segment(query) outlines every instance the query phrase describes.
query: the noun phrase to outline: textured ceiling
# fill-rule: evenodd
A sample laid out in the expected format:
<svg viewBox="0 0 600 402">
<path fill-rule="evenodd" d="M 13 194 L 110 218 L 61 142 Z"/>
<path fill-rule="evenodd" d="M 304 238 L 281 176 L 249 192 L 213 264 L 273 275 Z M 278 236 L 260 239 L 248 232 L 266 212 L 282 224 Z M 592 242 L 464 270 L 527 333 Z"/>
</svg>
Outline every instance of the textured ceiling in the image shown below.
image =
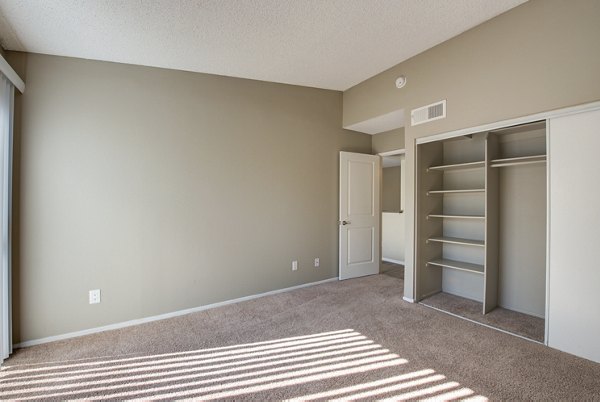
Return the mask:
<svg viewBox="0 0 600 402">
<path fill-rule="evenodd" d="M 118 62 L 216 74 L 331 89 L 344 90 L 421 52 L 524 2 L 524 0 L 197 0 L 0 0 L 0 42 L 5 49 Z"/>
</svg>

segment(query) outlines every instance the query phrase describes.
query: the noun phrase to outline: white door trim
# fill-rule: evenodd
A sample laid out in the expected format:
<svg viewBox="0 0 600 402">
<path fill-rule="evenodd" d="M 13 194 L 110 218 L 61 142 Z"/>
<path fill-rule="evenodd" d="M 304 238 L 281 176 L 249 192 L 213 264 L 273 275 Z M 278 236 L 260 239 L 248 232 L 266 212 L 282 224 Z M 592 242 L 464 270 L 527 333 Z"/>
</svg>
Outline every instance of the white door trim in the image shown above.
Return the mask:
<svg viewBox="0 0 600 402">
<path fill-rule="evenodd" d="M 390 151 L 381 152 L 376 155 L 383 156 L 388 156 L 401 155 L 406 153 L 406 149 L 404 148 L 400 149 L 398 149 Z"/>
<path fill-rule="evenodd" d="M 403 149 L 399 149 L 388 151 L 378 153 L 379 156 L 385 156 L 406 155 L 406 148 L 401 148 Z M 382 250 L 383 234 L 382 232 L 383 228 L 383 223 L 380 219 L 380 252 L 383 256 Z M 405 261 L 394 260 L 381 257 L 382 261 L 386 261 L 398 264 L 405 266 Z M 406 216 L 405 211 L 405 202 L 401 204 L 401 209 L 400 213 L 404 214 Z M 405 189 L 405 185 L 401 187 L 401 197 L 404 197 Z M 407 245 L 405 240 L 405 250 L 404 254 L 406 258 Z M 400 171 L 403 178 L 405 177 L 405 172 Z M 406 218 L 404 218 L 405 222 L 404 229 L 406 233 Z M 381 215 L 384 213 L 381 211 Z M 403 180 L 404 184 L 406 182 Z M 405 239 L 407 238 L 405 234 Z M 383 191 L 383 188 L 380 189 Z"/>
</svg>

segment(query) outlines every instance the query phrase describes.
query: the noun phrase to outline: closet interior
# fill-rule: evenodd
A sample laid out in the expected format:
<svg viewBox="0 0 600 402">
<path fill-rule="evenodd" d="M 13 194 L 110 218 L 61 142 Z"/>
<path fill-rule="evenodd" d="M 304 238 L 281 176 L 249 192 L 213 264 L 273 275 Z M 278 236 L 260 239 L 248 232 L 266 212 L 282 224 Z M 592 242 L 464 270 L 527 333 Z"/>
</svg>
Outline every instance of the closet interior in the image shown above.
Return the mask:
<svg viewBox="0 0 600 402">
<path fill-rule="evenodd" d="M 417 298 L 424 304 L 494 326 L 542 342 L 545 333 L 547 208 L 546 163 L 546 121 L 532 123 L 443 140 L 422 143 L 417 146 Z"/>
</svg>

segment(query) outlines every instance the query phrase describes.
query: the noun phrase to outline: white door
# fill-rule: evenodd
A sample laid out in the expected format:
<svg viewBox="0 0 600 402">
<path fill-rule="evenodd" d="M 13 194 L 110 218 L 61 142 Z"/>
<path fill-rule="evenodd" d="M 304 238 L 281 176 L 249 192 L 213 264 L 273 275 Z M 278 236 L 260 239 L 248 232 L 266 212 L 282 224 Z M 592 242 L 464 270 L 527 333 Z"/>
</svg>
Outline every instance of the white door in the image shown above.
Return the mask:
<svg viewBox="0 0 600 402">
<path fill-rule="evenodd" d="M 380 251 L 380 183 L 381 161 L 380 156 L 345 152 L 340 152 L 340 181 L 339 194 L 340 198 L 339 227 L 339 276 L 340 280 L 364 276 L 379 273 Z"/>
<path fill-rule="evenodd" d="M 549 188 L 550 236 L 548 306 L 548 346 L 595 361 L 600 363 L 600 268 L 598 264 L 600 257 L 598 230 L 600 226 L 600 191 L 598 187 L 598 151 L 600 147 L 600 109 L 551 119 L 549 126 Z"/>
</svg>

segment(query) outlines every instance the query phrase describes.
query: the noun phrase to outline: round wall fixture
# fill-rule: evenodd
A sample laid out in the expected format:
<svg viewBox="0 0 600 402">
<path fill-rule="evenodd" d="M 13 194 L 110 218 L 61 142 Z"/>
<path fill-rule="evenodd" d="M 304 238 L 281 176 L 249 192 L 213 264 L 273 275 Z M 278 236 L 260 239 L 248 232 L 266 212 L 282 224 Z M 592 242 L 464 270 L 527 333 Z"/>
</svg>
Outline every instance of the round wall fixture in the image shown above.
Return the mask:
<svg viewBox="0 0 600 402">
<path fill-rule="evenodd" d="M 401 76 L 397 78 L 395 83 L 397 88 L 399 89 L 405 86 L 407 81 L 405 76 Z"/>
</svg>

